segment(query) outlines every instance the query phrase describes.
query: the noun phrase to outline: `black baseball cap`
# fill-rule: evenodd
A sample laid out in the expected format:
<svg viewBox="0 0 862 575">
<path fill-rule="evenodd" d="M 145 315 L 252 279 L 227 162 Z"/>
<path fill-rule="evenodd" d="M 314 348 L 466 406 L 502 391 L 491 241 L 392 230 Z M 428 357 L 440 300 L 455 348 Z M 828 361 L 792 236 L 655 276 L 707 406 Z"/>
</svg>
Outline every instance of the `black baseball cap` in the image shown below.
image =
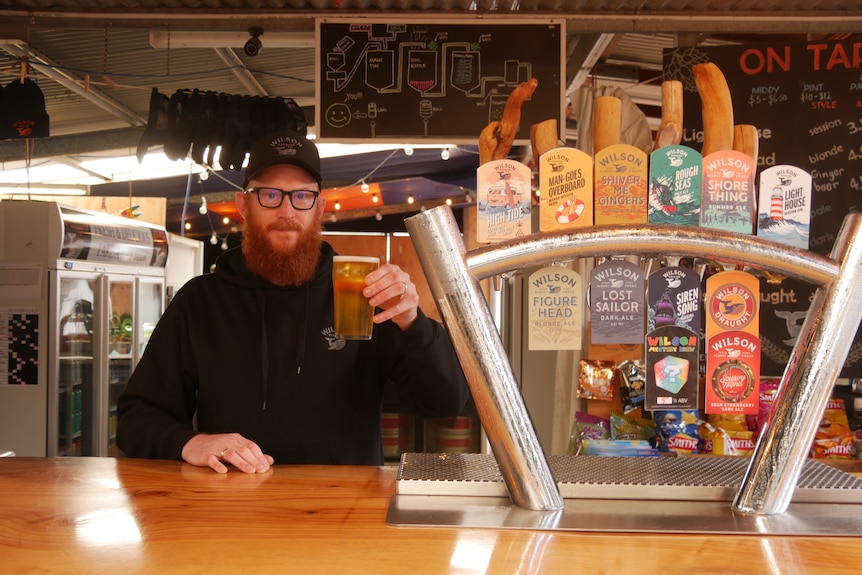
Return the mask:
<svg viewBox="0 0 862 575">
<path fill-rule="evenodd" d="M 49 138 L 49 117 L 46 111 L 45 100 L 43 93 L 36 83 L 26 77 L 23 81 L 16 79 L 11 82 L 3 89 L 3 93 L 2 128 L 3 139 L 34 138 Z"/>
<path fill-rule="evenodd" d="M 269 135 L 255 142 L 250 149 L 248 163 L 245 170 L 243 188 L 247 187 L 249 181 L 262 170 L 271 166 L 281 164 L 290 164 L 299 166 L 308 172 L 321 186 L 322 180 L 320 173 L 320 159 L 318 150 L 313 142 L 297 132 L 289 130 L 284 130 Z"/>
</svg>

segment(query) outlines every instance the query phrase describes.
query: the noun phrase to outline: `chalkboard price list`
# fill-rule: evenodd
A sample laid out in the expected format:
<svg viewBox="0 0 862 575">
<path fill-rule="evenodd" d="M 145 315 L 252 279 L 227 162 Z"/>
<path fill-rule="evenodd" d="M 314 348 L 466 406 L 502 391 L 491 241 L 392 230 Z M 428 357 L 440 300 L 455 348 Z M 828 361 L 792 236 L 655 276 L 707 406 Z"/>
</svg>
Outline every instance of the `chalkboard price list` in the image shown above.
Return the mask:
<svg viewBox="0 0 862 575">
<path fill-rule="evenodd" d="M 771 106 L 782 103 L 787 102 L 788 98 L 787 93 L 770 93 L 766 94 L 758 93 L 753 93 L 749 98 L 748 103 L 751 108 L 762 105 Z"/>
</svg>

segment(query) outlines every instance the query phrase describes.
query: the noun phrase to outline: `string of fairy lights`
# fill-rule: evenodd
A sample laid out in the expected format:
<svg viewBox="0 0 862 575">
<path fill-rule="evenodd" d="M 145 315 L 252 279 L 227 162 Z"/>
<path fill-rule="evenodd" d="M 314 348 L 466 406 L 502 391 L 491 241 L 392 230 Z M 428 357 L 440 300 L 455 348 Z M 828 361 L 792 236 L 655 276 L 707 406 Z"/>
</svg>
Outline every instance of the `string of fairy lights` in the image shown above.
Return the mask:
<svg viewBox="0 0 862 575">
<path fill-rule="evenodd" d="M 229 246 L 228 241 L 230 235 L 238 232 L 237 224 L 227 216 L 222 216 L 221 224 L 231 227 L 222 236 L 216 230 L 206 198 L 203 192 L 204 182 L 208 180 L 211 175 L 218 178 L 228 186 L 242 192 L 242 188 L 223 176 L 214 168 L 206 163 L 202 163 L 203 170 L 197 174 L 201 195 L 201 203 L 198 209 L 200 215 L 205 216 L 211 232 L 209 241 L 211 245 L 220 245 L 221 250 L 227 250 Z M 413 146 L 407 145 L 394 149 L 369 171 L 347 187 L 359 187 L 363 194 L 370 193 L 371 189 L 369 183 L 374 175 L 378 171 L 399 152 L 403 152 L 406 156 L 412 156 L 414 152 Z M 190 169 L 189 176 L 189 183 L 187 187 L 184 203 L 181 228 L 184 232 L 192 229 L 191 221 L 186 217 L 193 174 Z M 441 149 L 440 155 L 442 160 L 448 160 L 451 156 L 453 146 L 446 146 Z M 330 214 L 330 221 L 335 222 L 338 218 L 337 213 L 342 207 L 337 199 L 333 205 L 335 212 Z M 411 194 L 406 199 L 406 203 L 411 205 L 415 203 L 415 197 Z M 374 216 L 377 221 L 382 221 L 383 215 L 379 209 Z M 378 195 L 374 193 L 371 200 L 375 204 L 379 203 L 380 199 Z M 453 147 L 459 151 L 469 153 L 478 153 L 471 150 Z M 446 198 L 445 203 L 450 206 L 453 202 L 451 198 Z"/>
</svg>

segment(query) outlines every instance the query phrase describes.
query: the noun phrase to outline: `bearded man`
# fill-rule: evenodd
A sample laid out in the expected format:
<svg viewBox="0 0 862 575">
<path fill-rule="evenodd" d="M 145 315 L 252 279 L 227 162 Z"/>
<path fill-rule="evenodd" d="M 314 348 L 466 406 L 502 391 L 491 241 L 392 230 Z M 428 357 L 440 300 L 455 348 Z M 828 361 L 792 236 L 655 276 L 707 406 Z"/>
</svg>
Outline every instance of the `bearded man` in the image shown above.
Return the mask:
<svg viewBox="0 0 862 575">
<path fill-rule="evenodd" d="M 460 414 L 468 397 L 466 381 L 444 327 L 423 314 L 412 278 L 397 265 L 384 264 L 367 276 L 363 293 L 376 311 L 371 341 L 338 340 L 333 329 L 332 248 L 321 236 L 325 199 L 320 194 L 322 180 L 317 146 L 298 132 L 284 131 L 267 137 L 251 146 L 243 190 L 236 194 L 236 205 L 244 221 L 243 246 L 225 252 L 217 259 L 214 273 L 193 278 L 177 292 L 159 322 L 118 403 L 117 445 L 127 457 L 177 459 L 225 473 L 230 466 L 247 473 L 267 472 L 273 464 L 383 464 L 380 418 L 385 383 L 395 384 L 401 400 L 422 417 L 442 417 Z"/>
</svg>

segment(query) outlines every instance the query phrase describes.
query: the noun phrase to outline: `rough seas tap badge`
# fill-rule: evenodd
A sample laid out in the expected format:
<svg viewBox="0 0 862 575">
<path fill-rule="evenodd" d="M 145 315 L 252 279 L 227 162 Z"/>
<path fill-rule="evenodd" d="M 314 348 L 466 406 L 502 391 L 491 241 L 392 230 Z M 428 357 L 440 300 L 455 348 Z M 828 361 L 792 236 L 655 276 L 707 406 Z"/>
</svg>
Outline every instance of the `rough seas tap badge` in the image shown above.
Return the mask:
<svg viewBox="0 0 862 575">
<path fill-rule="evenodd" d="M 760 175 L 757 232 L 759 237 L 807 250 L 809 245 L 811 210 L 812 176 L 803 169 L 788 165 L 779 165 L 763 170 Z"/>
<path fill-rule="evenodd" d="M 580 350 L 582 346 L 582 327 L 583 321 L 582 282 L 580 274 L 568 268 L 557 266 L 550 266 L 538 270 L 528 277 L 529 338 L 528 350 Z"/>
<path fill-rule="evenodd" d="M 595 179 L 595 213 L 594 217 L 596 225 L 611 224 L 624 224 L 647 223 L 648 209 L 647 205 L 648 173 L 646 152 L 629 144 L 615 144 L 598 151 L 595 155 L 594 175 Z"/>
<path fill-rule="evenodd" d="M 589 291 L 590 295 L 589 305 L 590 311 L 590 339 L 593 344 L 643 344 L 645 314 L 644 307 L 644 274 L 640 267 L 628 261 L 611 260 L 597 266 L 591 271 Z"/>
<path fill-rule="evenodd" d="M 760 304 L 760 289 L 758 277 L 744 271 L 722 271 L 708 278 L 706 284 L 706 341 L 706 382 L 705 413 L 756 414 L 758 409 L 760 362 L 759 312 Z"/>
<path fill-rule="evenodd" d="M 648 200 L 648 221 L 652 224 L 666 224 L 686 226 L 698 226 L 700 217 L 702 184 L 702 155 L 690 147 L 678 145 L 659 148 L 650 154 Z"/>
<path fill-rule="evenodd" d="M 646 367 L 646 389 L 645 410 L 696 409 L 698 405 L 698 372 L 699 342 L 701 330 L 701 297 L 700 277 L 693 271 L 683 267 L 670 267 L 660 269 L 650 275 L 647 284 L 647 333 L 645 341 Z"/>
<path fill-rule="evenodd" d="M 531 183 L 532 175 L 529 166 L 513 160 L 503 159 L 482 164 L 477 170 L 477 241 L 481 243 L 496 242 L 531 234 Z"/>
<path fill-rule="evenodd" d="M 539 157 L 540 212 L 540 231 L 545 232 L 563 229 L 592 226 L 593 222 L 593 166 L 592 157 L 584 152 L 575 148 L 561 147 L 547 151 Z"/>
</svg>

